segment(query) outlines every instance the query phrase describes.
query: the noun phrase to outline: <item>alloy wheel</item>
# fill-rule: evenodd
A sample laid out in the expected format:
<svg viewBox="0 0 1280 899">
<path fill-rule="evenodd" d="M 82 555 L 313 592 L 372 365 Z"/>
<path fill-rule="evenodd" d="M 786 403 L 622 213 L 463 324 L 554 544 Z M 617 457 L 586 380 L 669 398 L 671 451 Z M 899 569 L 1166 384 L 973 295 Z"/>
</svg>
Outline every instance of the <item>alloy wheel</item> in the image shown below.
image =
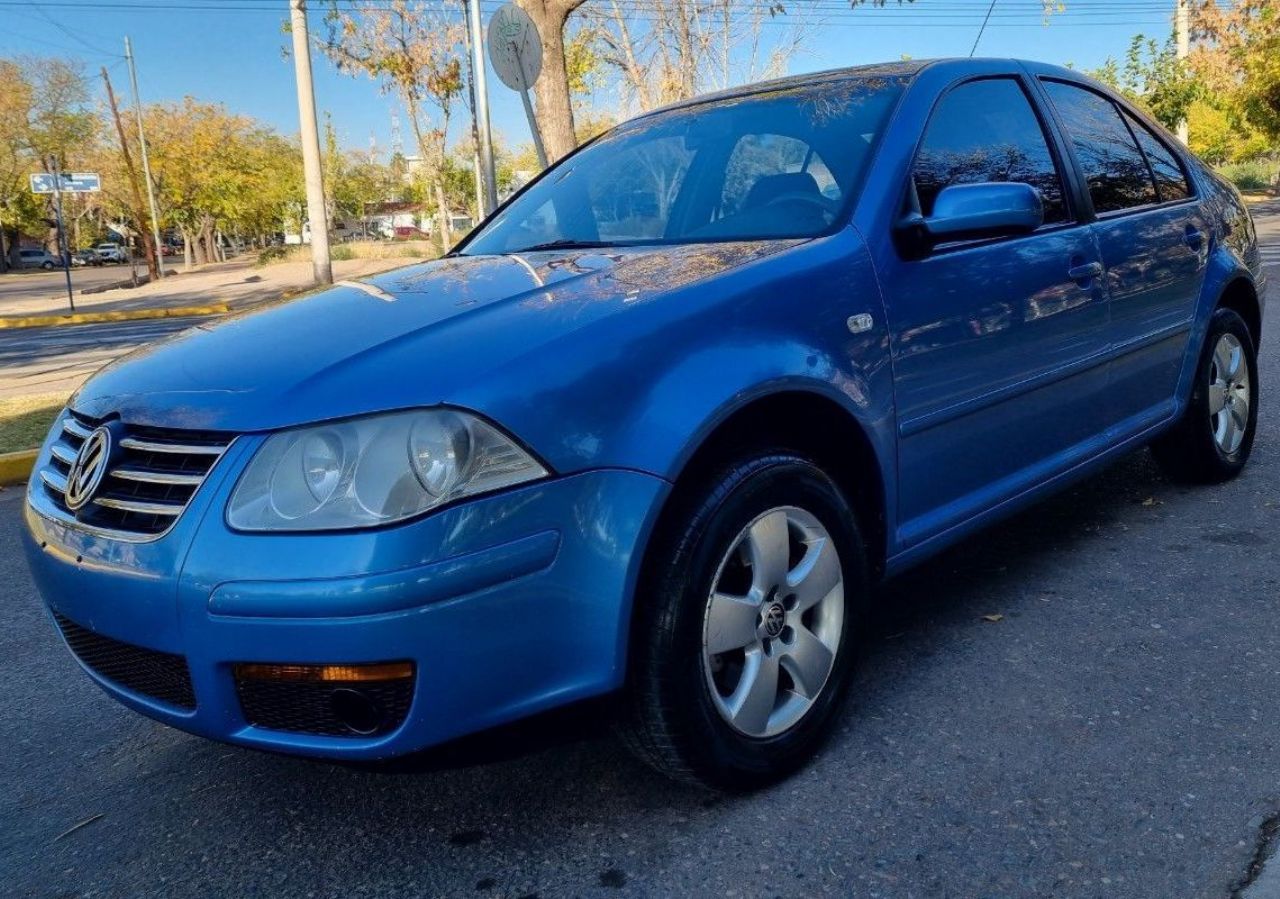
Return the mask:
<svg viewBox="0 0 1280 899">
<path fill-rule="evenodd" d="M 1215 345 L 1209 372 L 1208 405 L 1215 442 L 1222 453 L 1229 456 L 1238 450 L 1246 435 L 1250 416 L 1251 386 L 1249 369 L 1242 344 L 1236 336 L 1230 333 L 1222 333 Z"/>
<path fill-rule="evenodd" d="M 843 569 L 834 539 L 814 515 L 798 507 L 777 507 L 762 514 L 740 532 L 719 565 L 704 617 L 703 668 L 713 701 L 722 718 L 737 731 L 755 738 L 775 737 L 796 725 L 826 687 L 840 648 L 845 608 Z"/>
</svg>

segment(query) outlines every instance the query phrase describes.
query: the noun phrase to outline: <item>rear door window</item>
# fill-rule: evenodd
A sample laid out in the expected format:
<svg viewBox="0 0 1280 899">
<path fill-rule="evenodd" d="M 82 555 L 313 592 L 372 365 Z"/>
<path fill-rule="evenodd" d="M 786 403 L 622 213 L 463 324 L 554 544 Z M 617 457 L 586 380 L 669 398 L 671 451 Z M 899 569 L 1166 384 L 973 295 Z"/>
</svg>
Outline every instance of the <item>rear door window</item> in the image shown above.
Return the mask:
<svg viewBox="0 0 1280 899">
<path fill-rule="evenodd" d="M 1068 220 L 1062 180 L 1040 122 L 1022 87 L 1014 78 L 993 78 L 965 83 L 946 93 L 933 111 L 913 167 L 913 178 L 923 215 L 930 215 L 940 190 L 950 185 L 986 182 L 1022 182 L 1037 188 L 1042 195 L 1046 224 Z"/>
<path fill-rule="evenodd" d="M 1044 85 L 1062 121 L 1086 180 L 1095 212 L 1103 214 L 1154 204 L 1159 201 L 1156 185 L 1145 158 L 1116 106 L 1108 99 L 1090 89 L 1059 81 L 1045 80 Z"/>
</svg>

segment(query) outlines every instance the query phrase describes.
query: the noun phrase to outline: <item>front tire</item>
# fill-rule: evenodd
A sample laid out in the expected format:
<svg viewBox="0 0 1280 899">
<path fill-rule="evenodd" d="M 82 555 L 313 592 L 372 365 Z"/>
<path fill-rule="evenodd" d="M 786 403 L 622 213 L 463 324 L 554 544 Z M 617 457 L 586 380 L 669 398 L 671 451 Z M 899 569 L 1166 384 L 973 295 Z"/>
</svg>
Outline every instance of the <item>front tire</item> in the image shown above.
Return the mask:
<svg viewBox="0 0 1280 899">
<path fill-rule="evenodd" d="M 869 591 L 865 553 L 853 512 L 834 481 L 810 461 L 787 452 L 755 454 L 721 468 L 699 492 L 680 500 L 659 535 L 637 603 L 630 673 L 618 732 L 631 751 L 669 777 L 733 792 L 751 789 L 779 780 L 803 764 L 822 743 L 843 703 L 852 671 L 855 619 Z"/>
<path fill-rule="evenodd" d="M 1209 326 L 1188 405 L 1179 421 L 1152 444 L 1153 456 L 1172 480 L 1189 484 L 1213 484 L 1225 482 L 1237 476 L 1249 460 L 1255 436 L 1258 405 L 1257 351 L 1245 321 L 1233 310 L 1221 308 L 1214 312 Z"/>
</svg>

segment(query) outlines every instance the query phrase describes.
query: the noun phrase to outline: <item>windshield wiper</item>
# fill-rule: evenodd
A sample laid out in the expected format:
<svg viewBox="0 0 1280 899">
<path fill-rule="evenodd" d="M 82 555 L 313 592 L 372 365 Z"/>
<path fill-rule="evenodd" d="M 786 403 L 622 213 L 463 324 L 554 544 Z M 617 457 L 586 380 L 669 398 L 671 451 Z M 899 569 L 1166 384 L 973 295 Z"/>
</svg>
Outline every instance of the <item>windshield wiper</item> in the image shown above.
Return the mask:
<svg viewBox="0 0 1280 899">
<path fill-rule="evenodd" d="M 593 240 L 560 239 L 552 241 L 535 244 L 518 249 L 506 251 L 510 253 L 516 253 L 563 249 L 596 249 L 621 246 L 625 244 L 607 241 Z"/>
</svg>

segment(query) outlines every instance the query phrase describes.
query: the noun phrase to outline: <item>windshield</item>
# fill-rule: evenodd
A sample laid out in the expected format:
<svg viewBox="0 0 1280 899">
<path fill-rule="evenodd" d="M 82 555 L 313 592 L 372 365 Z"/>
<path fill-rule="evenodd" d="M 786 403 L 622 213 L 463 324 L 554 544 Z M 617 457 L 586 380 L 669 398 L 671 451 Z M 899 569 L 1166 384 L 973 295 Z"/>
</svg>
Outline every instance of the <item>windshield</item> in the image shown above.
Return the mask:
<svg viewBox="0 0 1280 899">
<path fill-rule="evenodd" d="M 680 108 L 623 124 L 552 169 L 482 228 L 459 251 L 465 255 L 500 254 L 547 248 L 815 237 L 829 230 L 852 200 L 875 145 L 906 78 L 877 76 L 807 85 Z"/>
</svg>

